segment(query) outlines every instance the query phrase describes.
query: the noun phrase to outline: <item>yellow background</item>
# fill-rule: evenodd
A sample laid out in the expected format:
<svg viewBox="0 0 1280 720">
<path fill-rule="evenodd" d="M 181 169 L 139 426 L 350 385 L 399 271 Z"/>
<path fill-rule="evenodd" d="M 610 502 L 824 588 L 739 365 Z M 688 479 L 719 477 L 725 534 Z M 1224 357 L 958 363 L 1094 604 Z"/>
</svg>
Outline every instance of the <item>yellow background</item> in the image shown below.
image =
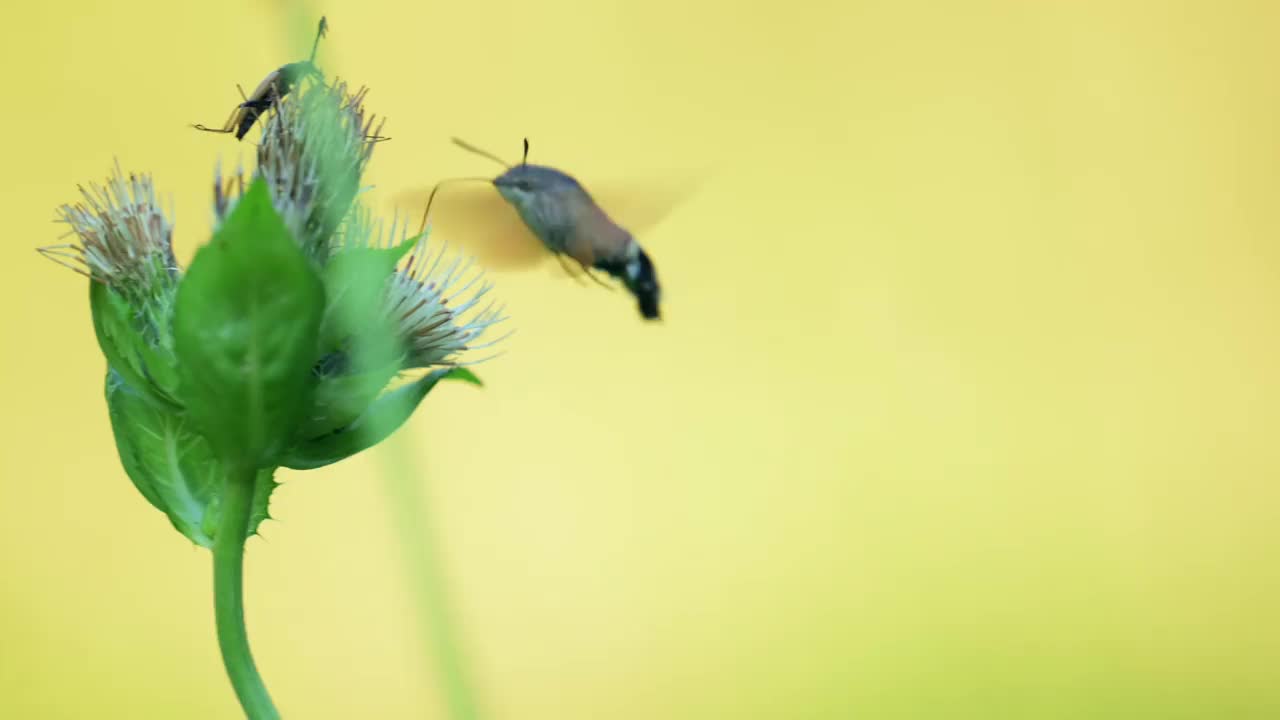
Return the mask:
<svg viewBox="0 0 1280 720">
<path fill-rule="evenodd" d="M 536 161 L 561 166 L 591 184 L 706 169 L 700 189 L 643 237 L 666 287 L 664 323 L 644 325 L 625 296 L 575 284 L 554 266 L 492 275 L 517 329 L 503 356 L 477 368 L 488 387 L 440 387 L 393 443 L 326 470 L 282 474 L 272 522 L 247 549 L 249 635 L 267 683 L 286 718 L 446 718 L 401 558 L 383 473 L 398 449 L 413 458 L 484 717 L 514 720 L 753 718 L 1280 718 L 1280 488 L 1280 324 L 1278 4 L 1081 2 L 823 3 L 376 2 L 330 2 L 321 66 L 371 87 L 370 109 L 390 118 L 369 175 L 384 195 L 495 168 L 447 144 L 457 134 L 512 159 L 527 135 Z M 250 159 L 251 146 L 186 127 L 223 120 L 241 85 L 296 57 L 277 6 L 241 2 L 45 2 L 7 8 L 0 35 L 7 98 L 3 137 L 3 451 L 0 455 L 0 718 L 236 718 L 238 711 L 216 649 L 207 551 L 191 547 L 130 485 L 114 452 L 83 281 L 34 253 L 65 230 L 49 222 L 80 182 L 103 180 L 117 156 L 126 170 L 149 170 L 176 207 L 180 258 L 208 235 L 213 163 Z"/>
</svg>

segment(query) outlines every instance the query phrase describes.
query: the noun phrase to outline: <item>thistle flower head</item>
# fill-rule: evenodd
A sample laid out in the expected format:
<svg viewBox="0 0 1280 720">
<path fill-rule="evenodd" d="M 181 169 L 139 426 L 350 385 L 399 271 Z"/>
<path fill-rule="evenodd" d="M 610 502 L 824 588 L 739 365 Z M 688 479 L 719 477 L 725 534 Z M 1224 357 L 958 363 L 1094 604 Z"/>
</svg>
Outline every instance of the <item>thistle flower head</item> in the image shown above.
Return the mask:
<svg viewBox="0 0 1280 720">
<path fill-rule="evenodd" d="M 176 284 L 178 270 L 172 247 L 173 221 L 159 205 L 150 175 L 130 173 L 126 179 L 117 161 L 114 172 L 105 183 L 79 187 L 83 201 L 60 206 L 57 221 L 67 224 L 76 242 L 38 248 L 45 256 L 95 281 L 106 284 L 127 297 L 145 303 L 163 295 Z"/>
<path fill-rule="evenodd" d="M 388 311 L 396 317 L 408 352 L 407 367 L 419 368 L 440 365 L 471 365 L 484 360 L 459 361 L 460 354 L 490 347 L 500 342 L 509 334 L 482 343 L 478 342 L 490 327 L 506 319 L 503 307 L 494 301 L 481 304 L 482 299 L 493 287 L 479 271 L 471 272 L 475 261 L 455 258 L 440 270 L 445 248 L 434 251 L 423 244 L 413 250 L 406 266 L 395 273 L 390 280 L 387 303 Z"/>
<path fill-rule="evenodd" d="M 385 298 L 385 312 L 393 320 L 405 352 L 404 369 L 473 365 L 491 358 L 461 360 L 463 354 L 495 346 L 511 333 L 479 343 L 493 326 L 505 320 L 505 307 L 495 301 L 483 302 L 493 287 L 472 258 L 448 257 L 448 248 L 442 243 L 429 243 L 425 233 L 416 240 L 407 258 L 388 280 Z M 398 246 L 410 240 L 407 223 L 402 224 L 397 217 L 386 232 L 381 221 L 375 222 L 365 210 L 357 209 L 335 238 L 335 252 L 358 247 L 387 248 Z"/>
<path fill-rule="evenodd" d="M 308 255 L 323 263 L 331 252 L 330 240 L 351 207 L 382 126 L 364 108 L 365 87 L 351 93 L 344 82 L 336 81 L 331 84 L 315 83 L 282 99 L 263 126 L 263 138 L 258 150 L 256 174 L 266 179 L 276 208 L 300 245 Z M 238 172 L 226 182 L 219 175 L 215 187 L 215 215 L 218 222 L 223 220 L 247 184 Z"/>
</svg>

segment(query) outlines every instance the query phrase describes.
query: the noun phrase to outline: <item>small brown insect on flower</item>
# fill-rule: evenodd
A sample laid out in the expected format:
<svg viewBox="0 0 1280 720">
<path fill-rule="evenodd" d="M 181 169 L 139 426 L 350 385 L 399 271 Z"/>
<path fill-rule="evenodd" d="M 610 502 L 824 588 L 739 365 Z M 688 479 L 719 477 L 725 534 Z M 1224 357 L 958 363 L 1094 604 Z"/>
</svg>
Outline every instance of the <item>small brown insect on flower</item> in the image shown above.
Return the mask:
<svg viewBox="0 0 1280 720">
<path fill-rule="evenodd" d="M 319 41 L 327 35 L 328 27 L 326 18 L 321 17 L 309 60 L 284 65 L 267 75 L 250 95 L 245 96 L 243 89 L 237 86 L 243 101 L 234 109 L 221 127 L 211 127 L 199 124 L 191 125 L 196 129 L 208 132 L 224 134 L 233 133 L 240 141 L 264 113 L 276 107 L 306 78 L 310 77 L 319 82 L 323 82 L 324 76 L 315 64 Z M 381 141 L 389 138 L 371 135 L 370 140 Z"/>
</svg>

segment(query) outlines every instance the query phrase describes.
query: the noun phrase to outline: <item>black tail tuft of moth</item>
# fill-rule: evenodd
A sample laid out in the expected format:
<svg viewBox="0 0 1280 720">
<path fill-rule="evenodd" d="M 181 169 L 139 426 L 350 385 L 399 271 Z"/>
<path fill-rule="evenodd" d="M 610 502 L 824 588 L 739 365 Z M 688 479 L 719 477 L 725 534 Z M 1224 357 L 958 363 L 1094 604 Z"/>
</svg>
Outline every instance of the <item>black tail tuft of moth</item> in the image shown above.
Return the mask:
<svg viewBox="0 0 1280 720">
<path fill-rule="evenodd" d="M 641 248 L 637 255 L 628 265 L 625 280 L 626 286 L 637 299 L 640 312 L 645 319 L 660 319 L 659 304 L 660 290 L 654 266 L 650 258 Z"/>
<path fill-rule="evenodd" d="M 647 253 L 637 245 L 633 245 L 633 251 L 627 260 L 600 260 L 595 263 L 594 267 L 621 281 L 629 292 L 637 299 L 639 311 L 643 318 L 650 320 L 660 319 L 659 303 L 660 299 L 660 288 L 653 263 Z"/>
</svg>

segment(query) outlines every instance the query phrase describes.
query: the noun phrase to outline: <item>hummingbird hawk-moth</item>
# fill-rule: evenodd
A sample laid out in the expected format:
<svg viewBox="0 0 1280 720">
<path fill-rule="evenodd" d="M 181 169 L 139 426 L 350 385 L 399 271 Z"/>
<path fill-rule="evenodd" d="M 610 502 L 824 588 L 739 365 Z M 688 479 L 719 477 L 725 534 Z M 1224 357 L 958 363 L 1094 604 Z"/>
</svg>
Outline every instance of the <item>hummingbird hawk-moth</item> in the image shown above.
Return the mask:
<svg viewBox="0 0 1280 720">
<path fill-rule="evenodd" d="M 634 296 L 643 319 L 660 319 L 661 288 L 652 258 L 636 240 L 632 230 L 655 224 L 676 204 L 678 193 L 655 191 L 640 193 L 633 190 L 596 198 L 577 178 L 557 168 L 528 163 L 529 142 L 524 140 L 524 154 L 520 163 L 512 166 L 494 155 L 453 137 L 453 144 L 502 164 L 507 170 L 492 178 L 472 177 L 443 179 L 429 192 L 421 228 L 425 230 L 430 216 L 434 228 L 439 222 L 431 214 L 436 192 L 449 183 L 482 182 L 491 185 L 498 193 L 460 193 L 446 205 L 446 214 L 455 214 L 458 222 L 448 223 L 443 235 L 448 241 L 461 240 L 485 263 L 495 267 L 518 267 L 532 265 L 549 253 L 561 260 L 569 274 L 575 274 L 565 259 L 573 261 L 591 278 L 603 284 L 593 273 L 597 270 L 619 281 Z M 620 209 L 619 217 L 626 215 L 630 230 L 621 224 L 602 205 Z M 403 198 L 421 198 L 415 192 Z"/>
</svg>

